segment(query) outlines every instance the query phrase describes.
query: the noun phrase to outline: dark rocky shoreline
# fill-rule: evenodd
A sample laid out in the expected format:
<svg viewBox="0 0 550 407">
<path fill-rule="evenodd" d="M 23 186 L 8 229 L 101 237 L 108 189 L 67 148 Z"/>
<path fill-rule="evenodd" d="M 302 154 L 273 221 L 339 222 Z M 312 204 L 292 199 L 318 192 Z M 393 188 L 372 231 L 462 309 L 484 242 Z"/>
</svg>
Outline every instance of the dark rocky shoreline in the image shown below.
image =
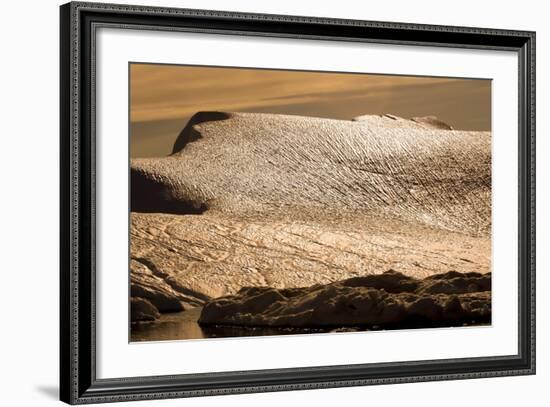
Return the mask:
<svg viewBox="0 0 550 407">
<path fill-rule="evenodd" d="M 236 294 L 215 299 L 204 304 L 198 324 L 205 325 L 214 324 L 247 326 L 328 328 L 332 327 L 415 326 L 454 326 L 458 324 L 490 322 L 491 314 L 491 274 L 449 272 L 419 279 L 390 270 L 382 274 L 351 278 L 333 283 L 302 288 L 280 289 L 265 287 L 245 287 Z"/>
<path fill-rule="evenodd" d="M 419 279 L 390 270 L 383 274 L 352 278 L 328 284 L 319 284 L 309 287 L 285 289 L 276 289 L 268 287 L 244 287 L 236 294 L 207 301 L 202 307 L 189 308 L 193 318 L 183 312 L 161 314 L 151 302 L 142 298 L 132 298 L 133 330 L 142 332 L 137 338 L 147 341 L 147 332 L 163 331 L 163 324 L 180 325 L 179 315 L 186 316 L 183 322 L 194 329 L 197 338 L 212 337 L 254 336 L 387 330 L 485 325 L 491 323 L 491 274 L 449 272 Z M 173 329 L 167 338 L 178 339 L 177 329 Z"/>
</svg>

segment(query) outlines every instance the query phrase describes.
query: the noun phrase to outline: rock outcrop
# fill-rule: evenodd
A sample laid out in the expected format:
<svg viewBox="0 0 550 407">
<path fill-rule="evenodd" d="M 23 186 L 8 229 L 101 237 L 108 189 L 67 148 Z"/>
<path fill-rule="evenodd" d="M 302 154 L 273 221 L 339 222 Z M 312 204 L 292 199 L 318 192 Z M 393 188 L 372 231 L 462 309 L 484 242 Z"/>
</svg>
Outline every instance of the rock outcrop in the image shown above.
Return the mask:
<svg viewBox="0 0 550 407">
<path fill-rule="evenodd" d="M 153 321 L 160 317 L 160 314 L 157 308 L 149 301 L 143 298 L 135 297 L 130 297 L 130 304 L 131 322 L 148 322 Z"/>
<path fill-rule="evenodd" d="M 363 327 L 386 327 L 411 325 L 415 327 L 459 324 L 466 323 L 490 323 L 491 313 L 491 283 L 490 274 L 469 273 L 465 274 L 453 272 L 431 276 L 421 280 L 392 271 L 383 274 L 353 278 L 325 285 L 317 285 L 305 288 L 277 289 L 266 287 L 245 287 L 235 295 L 218 298 L 206 304 L 202 310 L 199 323 L 207 325 L 212 324 L 248 326 L 291 327 L 307 327 L 318 328 L 356 326 Z"/>
<path fill-rule="evenodd" d="M 202 295 L 193 295 L 188 289 L 184 288 L 173 282 L 170 273 L 158 271 L 155 265 L 146 259 L 138 259 L 132 258 L 130 262 L 130 295 L 132 300 L 131 307 L 132 311 L 131 316 L 132 321 L 154 320 L 159 317 L 159 312 L 164 313 L 181 311 L 187 308 L 199 306 L 203 304 L 209 297 Z"/>
</svg>

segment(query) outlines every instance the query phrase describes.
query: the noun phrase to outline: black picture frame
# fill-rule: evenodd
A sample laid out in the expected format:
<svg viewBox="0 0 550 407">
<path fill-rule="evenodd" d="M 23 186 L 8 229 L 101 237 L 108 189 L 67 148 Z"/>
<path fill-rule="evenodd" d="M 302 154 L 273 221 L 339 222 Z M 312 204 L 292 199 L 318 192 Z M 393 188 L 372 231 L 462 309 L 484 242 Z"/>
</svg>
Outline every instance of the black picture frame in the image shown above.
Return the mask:
<svg viewBox="0 0 550 407">
<path fill-rule="evenodd" d="M 60 147 L 61 151 L 60 178 L 60 399 L 72 404 L 290 390 L 501 376 L 535 374 L 535 32 L 520 31 L 289 16 L 234 13 L 229 12 L 73 2 L 60 6 Z M 330 366 L 163 376 L 102 379 L 96 378 L 95 309 L 95 101 L 94 38 L 96 27 L 113 26 L 141 30 L 168 30 L 275 37 L 398 44 L 515 51 L 519 58 L 519 192 L 519 257 L 518 270 L 519 324 L 519 353 L 507 356 Z"/>
</svg>

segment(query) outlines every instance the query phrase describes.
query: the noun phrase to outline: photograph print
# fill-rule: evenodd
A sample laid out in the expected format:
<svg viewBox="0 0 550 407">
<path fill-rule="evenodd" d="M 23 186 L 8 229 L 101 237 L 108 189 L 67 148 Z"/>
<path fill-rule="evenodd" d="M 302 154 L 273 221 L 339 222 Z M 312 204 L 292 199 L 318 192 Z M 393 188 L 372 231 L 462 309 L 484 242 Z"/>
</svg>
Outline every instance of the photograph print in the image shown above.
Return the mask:
<svg viewBox="0 0 550 407">
<path fill-rule="evenodd" d="M 380 75 L 372 74 L 131 63 L 129 86 L 130 203 L 129 224 L 129 262 L 130 342 L 299 334 L 331 334 L 403 329 L 458 329 L 491 324 L 491 81 L 486 79 Z"/>
</svg>

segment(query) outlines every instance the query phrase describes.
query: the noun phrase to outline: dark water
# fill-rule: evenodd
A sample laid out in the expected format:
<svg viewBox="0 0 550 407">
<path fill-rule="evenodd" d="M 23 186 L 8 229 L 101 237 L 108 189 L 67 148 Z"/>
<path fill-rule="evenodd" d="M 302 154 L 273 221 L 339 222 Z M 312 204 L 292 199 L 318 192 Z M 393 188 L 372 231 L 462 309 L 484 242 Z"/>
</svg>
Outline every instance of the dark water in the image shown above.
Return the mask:
<svg viewBox="0 0 550 407">
<path fill-rule="evenodd" d="M 420 323 L 401 324 L 393 326 L 373 326 L 330 328 L 326 329 L 320 328 L 284 328 L 262 327 L 244 327 L 219 325 L 207 326 L 199 326 L 198 321 L 202 308 L 198 307 L 186 311 L 174 313 L 162 314 L 157 321 L 131 325 L 131 342 L 146 341 L 153 341 L 214 338 L 233 337 L 262 336 L 318 333 L 337 332 L 347 332 L 426 328 L 449 327 L 477 326 L 490 325 L 492 321 L 466 321 L 436 324 L 424 322 Z"/>
<path fill-rule="evenodd" d="M 227 337 L 260 336 L 316 333 L 329 332 L 329 330 L 318 329 L 278 328 L 252 327 L 220 326 L 200 326 L 197 322 L 202 308 L 198 307 L 186 311 L 166 314 L 162 314 L 160 318 L 154 322 L 147 323 L 133 324 L 131 328 L 131 342 L 142 341 L 178 340 L 185 339 L 197 339 Z"/>
</svg>

